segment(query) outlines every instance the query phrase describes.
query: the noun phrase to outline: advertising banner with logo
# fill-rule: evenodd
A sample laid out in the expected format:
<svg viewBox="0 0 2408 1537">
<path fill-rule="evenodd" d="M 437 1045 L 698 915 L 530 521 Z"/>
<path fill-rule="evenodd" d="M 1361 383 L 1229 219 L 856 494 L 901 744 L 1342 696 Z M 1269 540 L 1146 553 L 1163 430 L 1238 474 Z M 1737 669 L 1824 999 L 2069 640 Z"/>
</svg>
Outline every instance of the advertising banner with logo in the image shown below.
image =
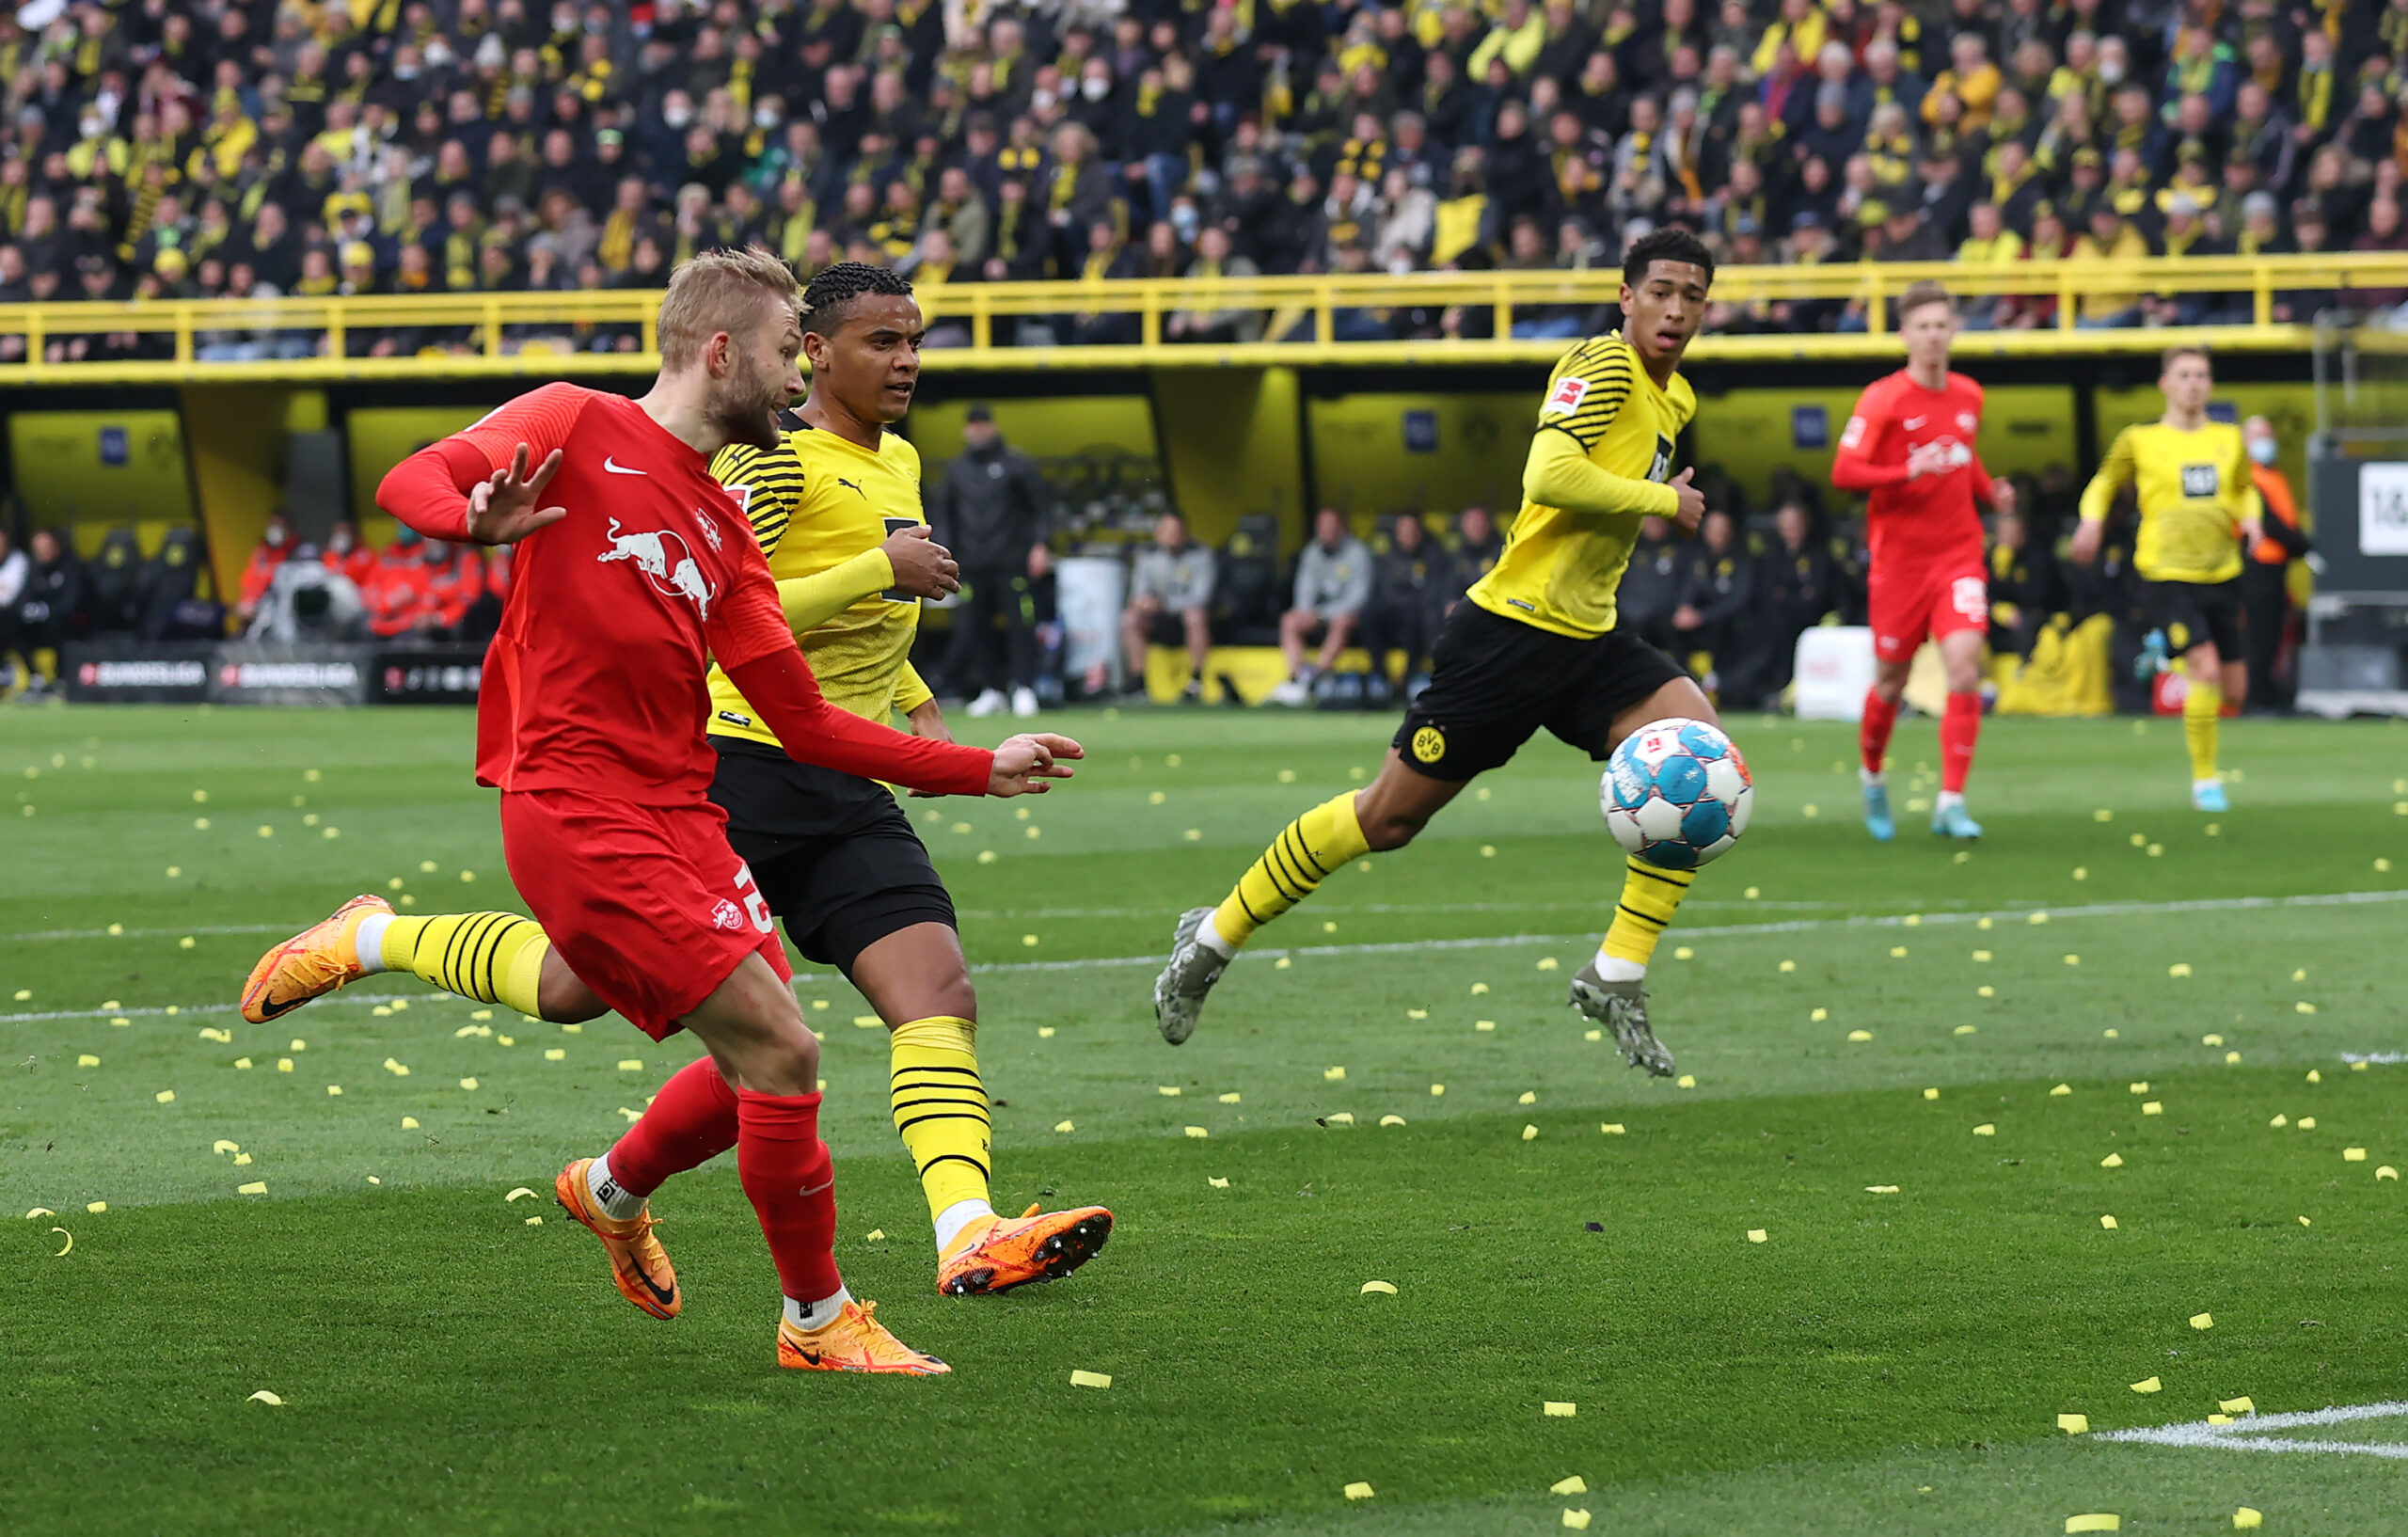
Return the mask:
<svg viewBox="0 0 2408 1537">
<path fill-rule="evenodd" d="M 371 701 L 385 704 L 474 704 L 477 700 L 484 648 L 479 644 L 377 651 L 373 658 L 370 694 Z"/>
<path fill-rule="evenodd" d="M 104 640 L 71 644 L 63 649 L 59 672 L 68 698 L 78 703 L 186 703 L 206 700 L 217 646 L 209 642 L 144 642 L 131 640 Z"/>
<path fill-rule="evenodd" d="M 366 703 L 372 652 L 365 645 L 313 645 L 235 642 L 216 647 L 211 669 L 208 697 L 212 703 L 299 705 L 347 705 Z"/>
</svg>

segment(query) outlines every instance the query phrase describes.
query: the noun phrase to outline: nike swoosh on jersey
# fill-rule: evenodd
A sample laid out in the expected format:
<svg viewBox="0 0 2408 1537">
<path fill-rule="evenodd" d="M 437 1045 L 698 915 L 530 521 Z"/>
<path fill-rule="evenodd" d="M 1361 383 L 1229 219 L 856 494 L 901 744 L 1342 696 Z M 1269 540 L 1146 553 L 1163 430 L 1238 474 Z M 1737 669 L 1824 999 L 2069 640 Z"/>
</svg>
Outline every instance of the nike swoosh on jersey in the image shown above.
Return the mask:
<svg viewBox="0 0 2408 1537">
<path fill-rule="evenodd" d="M 648 472 L 636 468 L 617 466 L 610 456 L 606 455 L 604 467 L 607 472 L 625 475 L 647 476 Z"/>
</svg>

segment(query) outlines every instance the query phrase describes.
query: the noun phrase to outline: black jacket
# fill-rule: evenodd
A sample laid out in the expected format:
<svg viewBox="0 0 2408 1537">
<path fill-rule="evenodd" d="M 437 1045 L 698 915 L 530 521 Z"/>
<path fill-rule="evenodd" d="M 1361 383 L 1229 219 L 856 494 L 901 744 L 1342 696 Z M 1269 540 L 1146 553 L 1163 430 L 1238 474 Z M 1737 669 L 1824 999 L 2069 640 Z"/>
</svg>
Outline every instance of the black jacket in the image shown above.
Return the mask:
<svg viewBox="0 0 2408 1537">
<path fill-rule="evenodd" d="M 998 438 L 987 450 L 968 450 L 950 463 L 927 498 L 927 513 L 935 536 L 963 567 L 1024 564 L 1031 548 L 1039 542 L 1053 496 L 1033 460 Z"/>
</svg>

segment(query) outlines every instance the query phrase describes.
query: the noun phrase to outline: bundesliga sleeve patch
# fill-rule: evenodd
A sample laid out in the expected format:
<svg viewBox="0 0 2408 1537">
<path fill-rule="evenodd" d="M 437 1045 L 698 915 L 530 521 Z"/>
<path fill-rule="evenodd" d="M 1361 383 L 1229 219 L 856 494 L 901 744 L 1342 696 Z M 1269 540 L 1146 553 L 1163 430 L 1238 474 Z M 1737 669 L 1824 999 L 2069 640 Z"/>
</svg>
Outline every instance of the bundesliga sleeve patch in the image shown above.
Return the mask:
<svg viewBox="0 0 2408 1537">
<path fill-rule="evenodd" d="M 1576 413 L 1590 389 L 1589 380 L 1576 376 L 1568 375 L 1557 381 L 1543 408 L 1542 415 L 1559 415 L 1569 416 Z"/>
</svg>

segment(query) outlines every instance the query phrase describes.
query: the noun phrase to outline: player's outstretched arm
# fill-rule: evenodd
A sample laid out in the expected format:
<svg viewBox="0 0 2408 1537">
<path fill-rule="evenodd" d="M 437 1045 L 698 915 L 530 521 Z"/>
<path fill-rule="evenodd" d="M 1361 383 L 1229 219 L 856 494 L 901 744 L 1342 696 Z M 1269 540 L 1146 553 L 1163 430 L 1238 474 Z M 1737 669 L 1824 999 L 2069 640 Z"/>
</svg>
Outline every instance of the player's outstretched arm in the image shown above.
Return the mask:
<svg viewBox="0 0 2408 1537">
<path fill-rule="evenodd" d="M 1532 502 L 1580 514 L 1646 514 L 1673 518 L 1683 512 L 1680 496 L 1671 485 L 1611 474 L 1594 464 L 1575 436 L 1548 424 L 1534 435 L 1523 476 L 1523 493 Z"/>
<path fill-rule="evenodd" d="M 855 716 L 827 702 L 807 664 L 788 634 L 783 649 L 772 649 L 733 665 L 722 663 L 725 672 L 791 758 L 935 794 L 989 794 L 995 770 L 995 754 L 975 747 L 913 737 Z"/>
<path fill-rule="evenodd" d="M 2087 564 L 2096 559 L 2103 536 L 2104 525 L 2118 493 L 2135 478 L 2136 463 L 2129 427 L 2118 433 L 2105 458 L 2084 490 L 2079 502 L 2079 523 L 2069 544 L 2069 555 L 2078 563 Z"/>
<path fill-rule="evenodd" d="M 1065 762 L 1084 757 L 1083 748 L 1073 739 L 1056 734 L 1038 733 L 1012 737 L 998 746 L 987 793 L 998 797 L 1048 793 L 1049 780 L 1069 779 L 1074 774 Z"/>
<path fill-rule="evenodd" d="M 516 398 L 461 432 L 420 450 L 389 471 L 378 487 L 377 505 L 426 537 L 491 545 L 511 544 L 566 515 L 565 508 L 545 506 L 541 498 L 563 458 L 563 450 L 591 394 L 573 385 L 556 382 Z"/>
</svg>

